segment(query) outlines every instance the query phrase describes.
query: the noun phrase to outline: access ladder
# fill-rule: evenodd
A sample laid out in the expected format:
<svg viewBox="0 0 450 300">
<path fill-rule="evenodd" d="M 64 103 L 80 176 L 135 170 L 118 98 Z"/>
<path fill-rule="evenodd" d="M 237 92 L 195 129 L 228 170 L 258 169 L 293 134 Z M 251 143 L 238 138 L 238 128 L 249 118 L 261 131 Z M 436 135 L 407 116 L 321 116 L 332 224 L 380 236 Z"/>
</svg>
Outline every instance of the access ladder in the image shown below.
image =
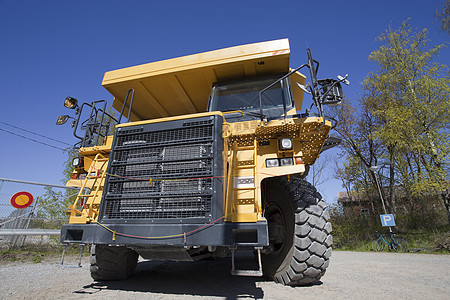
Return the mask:
<svg viewBox="0 0 450 300">
<path fill-rule="evenodd" d="M 88 170 L 87 175 L 83 183 L 79 193 L 73 205 L 69 205 L 68 213 L 70 214 L 69 223 L 73 223 L 84 224 L 97 219 L 104 185 L 105 181 L 108 158 L 101 153 L 97 153 Z M 85 195 L 85 189 L 89 189 L 89 193 Z M 80 205 L 80 209 L 76 208 Z"/>
</svg>

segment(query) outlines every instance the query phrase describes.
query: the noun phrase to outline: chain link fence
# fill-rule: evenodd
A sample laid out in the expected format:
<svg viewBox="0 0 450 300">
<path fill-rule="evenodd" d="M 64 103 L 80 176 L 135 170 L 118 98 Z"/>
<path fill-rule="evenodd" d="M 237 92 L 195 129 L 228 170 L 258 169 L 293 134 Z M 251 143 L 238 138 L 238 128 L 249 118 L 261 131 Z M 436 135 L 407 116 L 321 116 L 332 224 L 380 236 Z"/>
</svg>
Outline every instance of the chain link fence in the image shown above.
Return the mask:
<svg viewBox="0 0 450 300">
<path fill-rule="evenodd" d="M 69 203 L 73 203 L 78 192 L 78 188 L 67 187 L 65 186 L 33 182 L 4 178 L 0 178 L 0 244 L 5 244 L 15 247 L 20 247 L 24 245 L 25 241 L 30 242 L 34 240 L 41 240 L 51 235 L 58 235 L 62 224 L 68 223 L 68 217 L 66 211 Z"/>
</svg>

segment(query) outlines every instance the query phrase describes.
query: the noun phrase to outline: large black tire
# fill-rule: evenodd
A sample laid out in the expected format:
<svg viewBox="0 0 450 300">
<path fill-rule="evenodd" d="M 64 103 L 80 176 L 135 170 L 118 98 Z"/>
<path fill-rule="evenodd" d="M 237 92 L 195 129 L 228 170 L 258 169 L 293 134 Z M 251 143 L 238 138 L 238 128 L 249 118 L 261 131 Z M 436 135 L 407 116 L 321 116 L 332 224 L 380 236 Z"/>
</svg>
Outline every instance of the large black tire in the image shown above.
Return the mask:
<svg viewBox="0 0 450 300">
<path fill-rule="evenodd" d="M 265 277 L 278 283 L 294 286 L 315 284 L 323 276 L 329 264 L 329 260 L 332 251 L 331 247 L 332 243 L 331 226 L 326 205 L 321 196 L 312 185 L 303 179 L 291 176 L 290 180 L 286 177 L 277 177 L 266 180 L 263 184 L 263 197 L 265 208 L 265 216 L 268 222 L 269 232 L 270 249 L 263 254 L 263 271 Z"/>
<path fill-rule="evenodd" d="M 138 255 L 135 251 L 123 246 L 93 245 L 91 250 L 90 263 L 90 270 L 92 278 L 97 281 L 120 280 L 125 280 L 132 274 L 137 265 Z"/>
</svg>

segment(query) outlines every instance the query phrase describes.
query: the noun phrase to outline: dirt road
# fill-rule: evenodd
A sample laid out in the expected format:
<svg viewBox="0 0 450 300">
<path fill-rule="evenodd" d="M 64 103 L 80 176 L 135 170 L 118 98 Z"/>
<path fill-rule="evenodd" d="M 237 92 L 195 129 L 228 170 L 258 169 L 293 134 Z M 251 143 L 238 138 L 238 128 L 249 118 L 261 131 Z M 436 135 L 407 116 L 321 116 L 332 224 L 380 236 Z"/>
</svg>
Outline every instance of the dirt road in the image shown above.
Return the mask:
<svg viewBox="0 0 450 300">
<path fill-rule="evenodd" d="M 57 260 L 37 264 L 29 263 L 9 263 L 0 265 L 0 299 L 136 299 L 309 299 L 450 299 L 450 255 L 437 255 L 390 253 L 364 253 L 335 251 L 332 256 L 332 262 L 320 284 L 308 287 L 288 287 L 266 281 L 261 278 L 243 277 L 234 277 L 230 275 L 230 260 L 224 260 L 192 263 L 156 262 L 144 262 L 139 264 L 131 279 L 123 282 L 93 282 L 89 274 L 88 258 L 84 260 L 82 268 L 61 268 Z M 71 257 L 69 263 L 75 264 L 76 257 Z"/>
</svg>

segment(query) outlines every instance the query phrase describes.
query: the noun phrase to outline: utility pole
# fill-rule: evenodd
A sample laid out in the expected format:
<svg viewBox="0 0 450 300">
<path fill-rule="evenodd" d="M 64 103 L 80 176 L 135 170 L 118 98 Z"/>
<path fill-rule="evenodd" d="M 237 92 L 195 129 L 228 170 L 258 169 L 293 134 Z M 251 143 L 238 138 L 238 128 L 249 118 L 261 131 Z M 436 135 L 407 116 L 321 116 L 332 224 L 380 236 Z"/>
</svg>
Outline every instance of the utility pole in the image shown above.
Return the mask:
<svg viewBox="0 0 450 300">
<path fill-rule="evenodd" d="M 382 194 L 381 189 L 376 172 L 379 170 L 380 166 L 372 166 L 368 169 L 371 171 L 372 171 L 375 178 L 375 180 L 380 197 L 383 208 L 384 214 L 387 214 L 386 208 Z M 389 231 L 392 232 L 391 226 L 389 226 Z"/>
</svg>

